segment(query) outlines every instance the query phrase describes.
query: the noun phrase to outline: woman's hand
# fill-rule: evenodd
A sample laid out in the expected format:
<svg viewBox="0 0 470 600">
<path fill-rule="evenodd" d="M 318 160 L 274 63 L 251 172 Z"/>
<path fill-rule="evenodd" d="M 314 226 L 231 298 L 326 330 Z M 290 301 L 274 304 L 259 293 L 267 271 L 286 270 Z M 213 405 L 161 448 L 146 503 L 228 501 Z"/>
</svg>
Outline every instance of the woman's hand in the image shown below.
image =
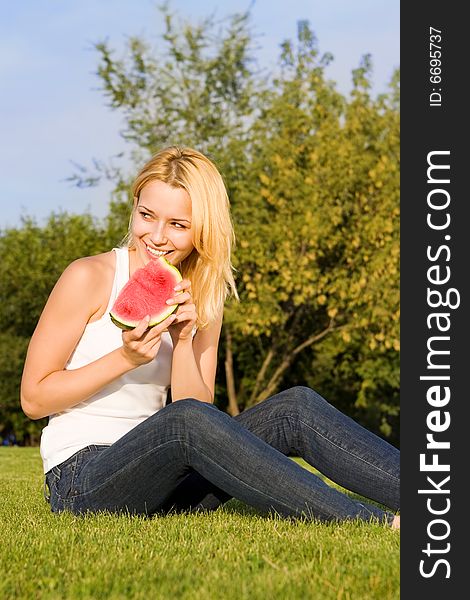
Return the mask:
<svg viewBox="0 0 470 600">
<path fill-rule="evenodd" d="M 122 351 L 126 359 L 135 367 L 151 362 L 157 354 L 161 344 L 161 336 L 163 332 L 167 330 L 171 323 L 175 320 L 176 316 L 172 314 L 163 321 L 154 327 L 148 328 L 149 316 L 141 320 L 137 326 L 132 330 L 123 332 L 122 337 L 123 342 Z"/>
<path fill-rule="evenodd" d="M 174 347 L 177 342 L 185 340 L 192 340 L 193 335 L 193 330 L 197 320 L 197 315 L 196 308 L 191 295 L 191 282 L 184 278 L 174 289 L 177 294 L 165 302 L 169 305 L 180 304 L 174 314 L 175 318 L 173 322 L 169 328 L 169 332 L 172 338 Z"/>
</svg>

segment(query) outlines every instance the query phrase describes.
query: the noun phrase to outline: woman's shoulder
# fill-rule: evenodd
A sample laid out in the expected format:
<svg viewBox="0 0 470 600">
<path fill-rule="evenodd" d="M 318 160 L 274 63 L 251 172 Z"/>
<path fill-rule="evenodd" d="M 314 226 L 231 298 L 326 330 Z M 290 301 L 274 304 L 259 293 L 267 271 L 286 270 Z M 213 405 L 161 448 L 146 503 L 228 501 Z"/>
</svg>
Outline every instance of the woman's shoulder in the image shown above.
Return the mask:
<svg viewBox="0 0 470 600">
<path fill-rule="evenodd" d="M 73 280 L 84 285 L 93 285 L 106 282 L 109 278 L 114 276 L 116 260 L 114 251 L 110 251 L 104 253 L 78 258 L 68 265 L 63 274 L 64 277 L 70 280 Z"/>
<path fill-rule="evenodd" d="M 70 263 L 60 277 L 50 298 L 53 307 L 64 306 L 73 306 L 76 302 L 87 311 L 89 320 L 94 320 L 103 313 L 106 307 L 114 277 L 116 260 L 115 252 L 111 251 L 95 255 L 79 258 Z"/>
<path fill-rule="evenodd" d="M 104 298 L 108 293 L 113 281 L 115 269 L 115 253 L 111 251 L 105 253 L 79 258 L 70 263 L 64 271 L 56 284 L 51 296 L 66 297 L 71 295 L 84 299 L 93 306 L 98 307 L 102 304 Z"/>
</svg>

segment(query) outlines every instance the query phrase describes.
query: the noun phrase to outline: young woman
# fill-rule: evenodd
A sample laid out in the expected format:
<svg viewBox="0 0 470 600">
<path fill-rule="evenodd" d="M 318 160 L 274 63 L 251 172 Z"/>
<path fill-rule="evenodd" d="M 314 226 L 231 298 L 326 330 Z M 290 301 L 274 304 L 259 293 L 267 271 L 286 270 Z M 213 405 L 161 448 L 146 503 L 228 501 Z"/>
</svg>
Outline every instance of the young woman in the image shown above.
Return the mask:
<svg viewBox="0 0 470 600">
<path fill-rule="evenodd" d="M 24 412 L 32 419 L 50 417 L 41 439 L 41 452 L 52 512 L 67 510 L 77 514 L 103 510 L 147 515 L 172 510 L 210 510 L 233 496 L 263 511 L 273 510 L 284 516 L 305 516 L 321 520 L 378 519 L 393 527 L 399 527 L 399 516 L 341 493 L 287 457 L 300 456 L 343 487 L 377 501 L 395 511 L 399 509 L 399 451 L 334 408 L 312 389 L 298 386 L 278 394 L 232 418 L 213 406 L 217 356 L 224 301 L 228 293 L 236 294 L 230 259 L 233 236 L 227 195 L 220 173 L 206 157 L 193 149 L 170 147 L 156 154 L 141 170 L 133 186 L 134 200 L 126 245 L 106 253 L 76 260 L 63 273 L 50 295 L 30 343 L 22 378 L 21 399 Z M 109 311 L 120 290 L 135 270 L 162 255 L 181 270 L 183 279 L 169 303 L 180 304 L 174 314 L 150 329 L 145 317 L 134 330 L 123 332 L 110 321 Z M 172 402 L 165 404 L 170 385 Z"/>
</svg>

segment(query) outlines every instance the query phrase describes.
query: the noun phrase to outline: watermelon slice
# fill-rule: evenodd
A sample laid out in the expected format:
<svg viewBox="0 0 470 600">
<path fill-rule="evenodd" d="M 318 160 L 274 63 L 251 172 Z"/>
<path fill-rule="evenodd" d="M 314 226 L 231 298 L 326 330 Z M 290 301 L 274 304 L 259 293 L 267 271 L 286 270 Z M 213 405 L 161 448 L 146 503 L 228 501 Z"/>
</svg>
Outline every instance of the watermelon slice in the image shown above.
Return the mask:
<svg viewBox="0 0 470 600">
<path fill-rule="evenodd" d="M 167 305 L 166 300 L 172 297 L 175 293 L 173 288 L 183 279 L 178 269 L 169 263 L 163 256 L 155 260 L 151 260 L 145 267 L 136 270 L 119 294 L 110 312 L 111 319 L 115 325 L 124 330 L 133 330 L 145 316 L 150 315 L 149 327 L 153 327 L 165 319 L 176 310 L 178 305 Z"/>
</svg>

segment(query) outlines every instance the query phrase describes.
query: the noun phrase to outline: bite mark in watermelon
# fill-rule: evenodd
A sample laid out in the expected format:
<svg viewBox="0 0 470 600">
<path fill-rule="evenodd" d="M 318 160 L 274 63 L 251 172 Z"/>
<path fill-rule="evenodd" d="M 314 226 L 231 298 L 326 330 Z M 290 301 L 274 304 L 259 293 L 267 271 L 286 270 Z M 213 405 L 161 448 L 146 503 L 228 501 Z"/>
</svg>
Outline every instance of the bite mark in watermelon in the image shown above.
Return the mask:
<svg viewBox="0 0 470 600">
<path fill-rule="evenodd" d="M 162 256 L 155 260 L 151 260 L 145 267 L 137 269 L 129 280 L 121 290 L 110 312 L 111 319 L 115 325 L 124 330 L 133 330 L 145 316 L 150 315 L 148 327 L 153 327 L 164 320 L 177 309 L 178 305 L 167 305 L 165 301 L 174 296 L 174 288 L 182 279 L 181 273 Z"/>
</svg>

